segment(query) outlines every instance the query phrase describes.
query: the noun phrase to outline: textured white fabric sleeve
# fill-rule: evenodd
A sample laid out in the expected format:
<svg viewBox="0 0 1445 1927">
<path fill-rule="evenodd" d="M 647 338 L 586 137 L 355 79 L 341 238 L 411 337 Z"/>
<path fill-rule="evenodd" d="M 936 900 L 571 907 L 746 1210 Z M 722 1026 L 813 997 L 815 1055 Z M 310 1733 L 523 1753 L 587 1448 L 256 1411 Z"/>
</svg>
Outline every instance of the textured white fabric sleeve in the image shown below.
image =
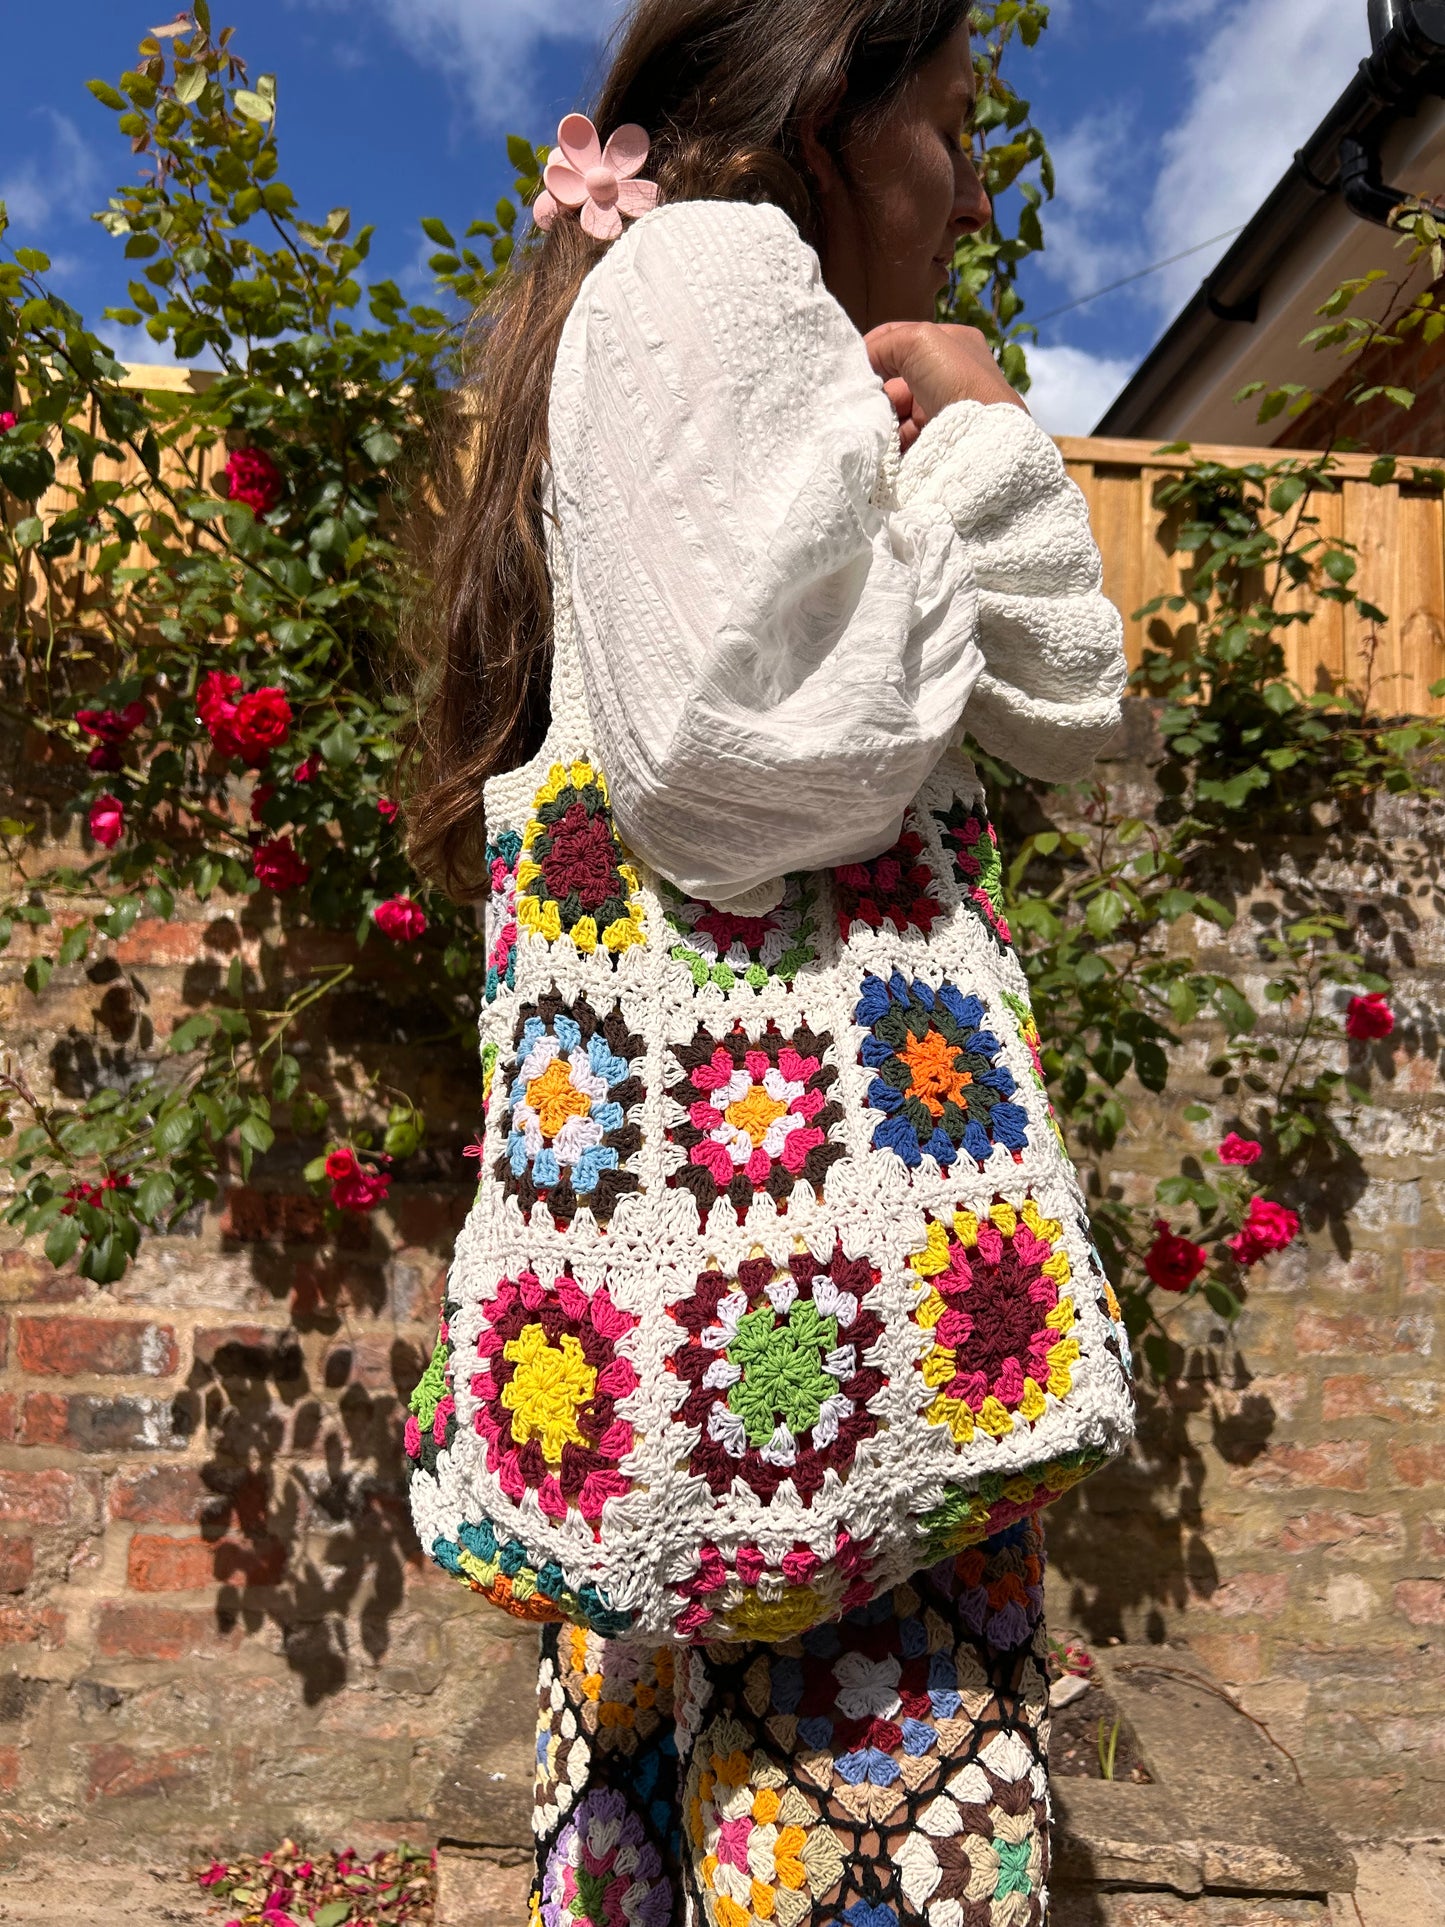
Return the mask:
<svg viewBox="0 0 1445 1927">
<path fill-rule="evenodd" d="M 929 501 L 945 507 L 971 565 L 978 592 L 978 639 L 987 665 L 964 710 L 963 728 L 977 743 L 1027 775 L 1058 781 L 1081 778 L 1118 729 L 1127 675 L 1120 614 L 1101 592 L 1102 566 L 1082 494 L 1066 473 L 1061 455 L 1047 434 L 1021 409 L 965 402 L 950 405 L 929 423 L 901 465 L 898 499 L 915 514 Z"/>
<path fill-rule="evenodd" d="M 576 638 L 593 729 L 622 835 L 633 850 L 691 895 L 732 903 L 793 869 L 826 867 L 874 855 L 897 837 L 903 812 L 953 737 L 981 670 L 972 567 L 945 505 L 924 491 L 916 508 L 886 508 L 896 464 L 896 421 L 857 332 L 822 285 L 816 258 L 780 210 L 720 201 L 668 205 L 633 225 L 586 281 L 564 331 L 554 374 L 549 429 L 557 524 L 554 561 L 569 571 Z"/>
</svg>

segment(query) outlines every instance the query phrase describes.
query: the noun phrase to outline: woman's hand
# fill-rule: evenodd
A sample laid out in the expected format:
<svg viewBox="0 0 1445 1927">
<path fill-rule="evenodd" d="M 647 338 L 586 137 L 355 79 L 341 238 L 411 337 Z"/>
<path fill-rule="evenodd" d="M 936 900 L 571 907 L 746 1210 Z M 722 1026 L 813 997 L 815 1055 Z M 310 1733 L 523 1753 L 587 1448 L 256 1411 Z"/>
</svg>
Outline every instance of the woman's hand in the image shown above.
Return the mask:
<svg viewBox="0 0 1445 1927">
<path fill-rule="evenodd" d="M 896 322 L 876 327 L 864 339 L 872 363 L 899 418 L 901 444 L 906 453 L 925 427 L 949 403 L 964 400 L 1027 406 L 1002 375 L 981 331 L 961 325 Z"/>
</svg>

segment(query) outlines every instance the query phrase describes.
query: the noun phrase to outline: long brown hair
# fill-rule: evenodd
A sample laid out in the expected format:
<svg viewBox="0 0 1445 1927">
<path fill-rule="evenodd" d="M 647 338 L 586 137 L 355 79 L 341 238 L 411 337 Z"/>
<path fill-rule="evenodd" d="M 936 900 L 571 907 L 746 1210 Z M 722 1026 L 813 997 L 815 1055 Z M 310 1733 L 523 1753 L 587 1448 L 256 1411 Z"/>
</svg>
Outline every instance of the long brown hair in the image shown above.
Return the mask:
<svg viewBox="0 0 1445 1927">
<path fill-rule="evenodd" d="M 472 451 L 464 481 L 441 517 L 431 594 L 417 632 L 422 698 L 410 746 L 408 845 L 414 865 L 456 897 L 471 899 L 485 890 L 482 787 L 490 775 L 516 766 L 536 751 L 547 728 L 552 610 L 545 544 L 543 497 L 551 371 L 564 323 L 585 277 L 606 251 L 565 214 L 525 255 L 475 327 L 475 376 L 456 415 Z M 615 128 L 634 121 L 648 130 L 652 144 L 645 175 L 660 185 L 662 201 L 707 198 L 775 202 L 815 246 L 823 242 L 816 190 L 803 159 L 803 134 L 809 130 L 843 163 L 846 148 L 903 90 L 914 73 L 968 18 L 971 0 L 640 0 L 619 32 L 613 63 L 591 115 L 604 142 Z"/>
</svg>

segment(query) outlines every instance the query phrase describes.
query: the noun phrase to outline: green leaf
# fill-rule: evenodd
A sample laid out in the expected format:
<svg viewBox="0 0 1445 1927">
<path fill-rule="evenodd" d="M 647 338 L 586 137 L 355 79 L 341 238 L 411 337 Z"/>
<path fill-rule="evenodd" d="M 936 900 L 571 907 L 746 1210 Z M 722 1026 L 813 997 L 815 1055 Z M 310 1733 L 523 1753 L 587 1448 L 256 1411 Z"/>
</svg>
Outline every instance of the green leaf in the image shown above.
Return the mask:
<svg viewBox="0 0 1445 1927">
<path fill-rule="evenodd" d="M 65 934 L 58 955 L 58 963 L 63 966 L 74 964 L 86 955 L 89 948 L 91 934 L 87 925 L 82 922 L 71 927 Z"/>
<path fill-rule="evenodd" d="M 313 1927 L 340 1927 L 352 1918 L 352 1903 L 344 1898 L 327 1902 L 313 1914 Z"/>
<path fill-rule="evenodd" d="M 336 725 L 320 742 L 320 751 L 327 764 L 335 768 L 345 768 L 355 764 L 359 755 L 359 745 L 356 733 L 350 724 L 343 722 Z"/>
<path fill-rule="evenodd" d="M 182 104 L 189 105 L 199 99 L 205 88 L 208 76 L 204 66 L 193 65 L 178 68 L 175 83 L 175 96 Z"/>
<path fill-rule="evenodd" d="M 246 119 L 263 125 L 269 123 L 273 116 L 274 103 L 258 92 L 245 88 L 236 90 L 233 100 L 236 111 Z"/>
<path fill-rule="evenodd" d="M 1123 920 L 1127 910 L 1126 901 L 1120 893 L 1111 889 L 1106 889 L 1099 892 L 1090 899 L 1085 919 L 1089 932 L 1101 941 L 1107 939 Z"/>
<path fill-rule="evenodd" d="M 195 1137 L 199 1128 L 200 1119 L 196 1111 L 183 1106 L 179 1106 L 159 1118 L 152 1134 L 152 1143 L 159 1156 L 168 1157 L 179 1151 Z"/>
<path fill-rule="evenodd" d="M 1216 1280 L 1208 1280 L 1204 1286 L 1204 1295 L 1211 1308 L 1228 1321 L 1232 1322 L 1239 1317 L 1242 1307 L 1238 1298 L 1227 1286 Z"/>
<path fill-rule="evenodd" d="M 1272 489 L 1269 500 L 1271 509 L 1276 513 L 1284 513 L 1306 494 L 1307 485 L 1305 478 L 1296 473 L 1283 477 Z"/>
<path fill-rule="evenodd" d="M 142 1181 L 135 1194 L 135 1204 L 138 1215 L 147 1220 L 161 1219 L 171 1208 L 175 1200 L 176 1190 L 174 1179 L 167 1172 L 153 1172 Z"/>
<path fill-rule="evenodd" d="M 28 963 L 23 974 L 23 981 L 32 994 L 39 996 L 49 983 L 54 967 L 52 961 L 45 957 L 37 957 Z"/>
<path fill-rule="evenodd" d="M 438 217 L 426 216 L 421 219 L 420 224 L 425 235 L 439 246 L 451 250 L 456 250 L 457 242 L 445 224 Z"/>
<path fill-rule="evenodd" d="M 98 79 L 93 79 L 86 82 L 88 90 L 99 102 L 114 111 L 123 111 L 126 107 L 126 101 L 117 89 L 108 83 Z"/>
<path fill-rule="evenodd" d="M 362 447 L 371 461 L 379 468 L 386 467 L 401 455 L 401 445 L 393 435 L 379 426 L 373 426 L 366 430 L 360 438 Z"/>
<path fill-rule="evenodd" d="M 81 1240 L 81 1227 L 74 1217 L 60 1219 L 49 1233 L 45 1242 L 45 1254 L 49 1262 L 58 1269 L 69 1263 Z"/>
<path fill-rule="evenodd" d="M 239 1130 L 239 1135 L 242 1142 L 263 1153 L 271 1148 L 275 1140 L 275 1132 L 269 1123 L 258 1114 L 253 1112 L 242 1121 Z"/>
<path fill-rule="evenodd" d="M 189 1053 L 213 1036 L 216 1028 L 216 1019 L 210 1013 L 199 1013 L 183 1021 L 173 1032 L 169 1042 L 169 1049 L 176 1054 Z"/>
</svg>

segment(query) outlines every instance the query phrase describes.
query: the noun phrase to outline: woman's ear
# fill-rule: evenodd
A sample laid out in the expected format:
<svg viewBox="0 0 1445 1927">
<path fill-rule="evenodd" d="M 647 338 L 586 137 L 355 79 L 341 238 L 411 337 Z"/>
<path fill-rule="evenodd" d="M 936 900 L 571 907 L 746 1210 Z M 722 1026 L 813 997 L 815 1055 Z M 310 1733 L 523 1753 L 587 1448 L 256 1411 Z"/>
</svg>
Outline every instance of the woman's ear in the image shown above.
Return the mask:
<svg viewBox="0 0 1445 1927">
<path fill-rule="evenodd" d="M 836 158 L 824 141 L 824 133 L 841 108 L 846 90 L 846 80 L 839 75 L 817 111 L 807 117 L 800 128 L 799 143 L 802 160 L 820 197 L 831 194 L 845 184 Z"/>
</svg>

